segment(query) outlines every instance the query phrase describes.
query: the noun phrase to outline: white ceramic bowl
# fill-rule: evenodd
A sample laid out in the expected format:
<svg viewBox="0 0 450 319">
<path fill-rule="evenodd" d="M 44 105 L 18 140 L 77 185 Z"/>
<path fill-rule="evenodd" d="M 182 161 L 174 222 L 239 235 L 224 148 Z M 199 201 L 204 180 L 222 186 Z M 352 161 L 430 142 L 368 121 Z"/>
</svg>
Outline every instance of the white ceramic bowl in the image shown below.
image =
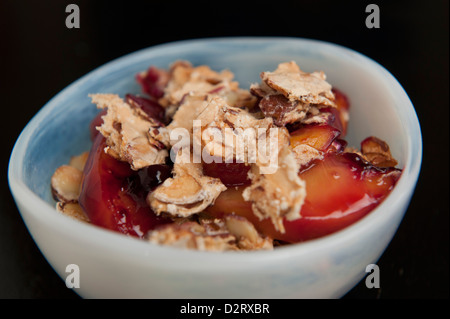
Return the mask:
<svg viewBox="0 0 450 319">
<path fill-rule="evenodd" d="M 66 267 L 70 264 L 78 264 L 80 272 L 80 287 L 74 290 L 81 296 L 87 298 L 337 298 L 343 296 L 366 275 L 366 266 L 377 261 L 391 240 L 405 213 L 416 184 L 421 165 L 422 143 L 419 123 L 413 106 L 404 90 L 389 72 L 372 60 L 352 50 L 336 45 L 313 40 L 286 38 L 222 38 L 184 41 L 156 46 L 133 53 L 104 65 L 75 82 L 48 102 L 23 130 L 12 152 L 9 169 L 10 188 L 27 227 L 40 250 L 64 281 L 67 276 Z M 269 251 L 217 253 L 190 251 L 158 246 L 77 221 L 56 212 L 50 193 L 50 177 L 57 167 L 67 162 L 72 155 L 88 150 L 90 146 L 88 124 L 97 111 L 88 98 L 88 93 L 138 93 L 140 89 L 134 79 L 134 75 L 152 65 L 166 67 L 177 59 L 188 59 L 194 64 L 206 64 L 217 70 L 229 68 L 244 88 L 259 80 L 259 71 L 275 69 L 279 62 L 294 60 L 306 71 L 324 70 L 329 82 L 347 94 L 352 103 L 348 142 L 357 146 L 364 137 L 375 135 L 387 141 L 404 172 L 395 188 L 383 203 L 366 217 L 346 229 L 322 238 Z"/>
</svg>

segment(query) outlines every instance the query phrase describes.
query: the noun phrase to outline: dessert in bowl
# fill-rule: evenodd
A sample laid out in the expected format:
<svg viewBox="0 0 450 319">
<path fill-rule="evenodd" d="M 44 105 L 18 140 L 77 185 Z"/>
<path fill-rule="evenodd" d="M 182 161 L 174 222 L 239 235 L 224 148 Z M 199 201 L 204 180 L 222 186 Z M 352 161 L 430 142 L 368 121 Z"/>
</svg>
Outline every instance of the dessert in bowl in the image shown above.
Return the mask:
<svg viewBox="0 0 450 319">
<path fill-rule="evenodd" d="M 19 138 L 12 155 L 10 166 L 10 185 L 25 222 L 37 244 L 55 270 L 64 278 L 67 264 L 77 264 L 80 270 L 80 287 L 76 290 L 82 297 L 128 297 L 132 298 L 171 297 L 194 298 L 200 297 L 245 298 L 289 298 L 340 297 L 364 276 L 366 267 L 377 260 L 391 239 L 402 218 L 413 192 L 420 166 L 421 152 L 420 128 L 412 105 L 403 89 L 389 73 L 373 61 L 353 51 L 331 44 L 311 40 L 278 38 L 232 38 L 188 41 L 158 46 L 134 53 L 107 64 L 79 80 L 52 99 L 29 124 Z M 97 226 L 65 216 L 56 210 L 50 187 L 53 172 L 70 162 L 74 155 L 90 150 L 93 144 L 88 126 L 98 113 L 88 94 L 113 93 L 118 96 L 92 95 L 93 102 L 108 104 L 108 112 L 115 107 L 102 99 L 125 98 L 115 102 L 133 105 L 125 96 L 142 92 L 142 87 L 134 77 L 151 66 L 164 70 L 180 60 L 189 61 L 193 66 L 206 65 L 212 70 L 231 70 L 241 87 L 249 87 L 260 78 L 260 72 L 276 70 L 281 66 L 297 64 L 306 72 L 323 71 L 327 76 L 326 80 L 345 94 L 351 102 L 349 124 L 346 137 L 349 145 L 358 145 L 365 137 L 376 136 L 387 143 L 402 172 L 386 197 L 369 213 L 343 228 L 308 238 L 279 237 L 274 245 L 268 226 L 257 225 L 260 219 L 281 234 L 292 234 L 292 230 L 284 229 L 283 217 L 300 220 L 293 212 L 274 214 L 258 207 L 259 217 L 253 221 L 261 247 L 270 249 L 235 249 L 217 252 L 182 249 L 154 242 L 162 236 L 149 236 L 153 241 Z M 220 212 L 212 212 L 214 218 L 222 219 L 235 226 L 250 219 L 238 213 L 231 197 L 217 195 L 212 202 L 200 207 L 192 216 L 214 207 L 221 207 Z M 172 209 L 174 203 L 164 203 L 163 196 L 148 196 L 147 204 L 161 216 L 174 211 L 177 218 L 190 218 L 191 206 Z M 305 140 L 304 126 L 291 129 L 291 145 Z M 294 212 L 304 201 L 300 185 L 292 197 Z M 236 231 L 230 231 L 235 248 L 250 247 L 246 241 L 239 242 Z M 110 148 L 117 159 L 126 162 L 111 142 L 100 149 Z M 247 192 L 250 203 L 258 205 L 256 188 Z M 266 110 L 265 118 L 280 122 L 284 119 Z M 114 136 L 114 132 L 96 124 L 103 136 Z M 129 164 L 138 171 L 141 162 L 132 160 Z M 228 202 L 230 207 L 226 217 L 221 215 Z M 177 180 L 171 176 L 157 185 L 157 190 L 171 178 Z M 226 185 L 222 177 L 208 175 Z M 332 167 L 336 169 L 338 161 L 334 160 Z M 331 100 L 336 102 L 336 93 Z"/>
</svg>

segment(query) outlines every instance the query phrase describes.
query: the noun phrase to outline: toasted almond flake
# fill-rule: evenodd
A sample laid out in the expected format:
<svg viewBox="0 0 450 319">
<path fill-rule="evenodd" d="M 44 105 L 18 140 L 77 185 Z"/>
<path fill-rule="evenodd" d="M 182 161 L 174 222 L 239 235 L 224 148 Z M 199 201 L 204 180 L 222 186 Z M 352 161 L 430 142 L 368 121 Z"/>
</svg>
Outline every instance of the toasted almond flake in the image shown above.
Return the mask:
<svg viewBox="0 0 450 319">
<path fill-rule="evenodd" d="M 83 152 L 82 154 L 75 156 L 71 157 L 70 161 L 69 162 L 69 166 L 75 167 L 76 168 L 81 171 L 83 171 L 87 160 L 89 155 L 89 152 Z"/>
<path fill-rule="evenodd" d="M 262 72 L 261 75 L 262 80 L 271 88 L 278 92 L 280 92 L 287 98 L 292 101 L 295 100 L 305 103 L 331 106 L 335 106 L 334 99 L 334 95 L 331 91 L 332 87 L 326 80 L 326 75 L 322 72 L 313 72 L 311 73 L 303 72 L 294 61 L 279 64 L 276 70 L 272 72 Z"/>
<path fill-rule="evenodd" d="M 395 167 L 398 163 L 392 156 L 390 150 L 389 145 L 384 141 L 378 138 L 371 136 L 373 137 L 366 138 L 361 144 L 361 152 L 363 156 L 367 161 L 376 166 L 381 167 Z"/>
<path fill-rule="evenodd" d="M 56 169 L 54 173 L 51 178 L 52 193 L 56 201 L 71 202 L 78 201 L 82 179 L 82 172 L 78 169 L 72 166 L 66 165 L 62 165 Z"/>
<path fill-rule="evenodd" d="M 192 158 L 181 160 L 177 157 L 178 161 L 175 162 L 173 172 L 173 178 L 168 178 L 153 191 L 148 194 L 147 201 L 156 214 L 166 213 L 174 216 L 183 217 L 187 217 L 202 211 L 208 206 L 213 204 L 215 200 L 226 188 L 218 178 L 209 177 L 204 175 L 201 163 L 193 163 Z"/>
<path fill-rule="evenodd" d="M 70 217 L 83 222 L 87 222 L 89 223 L 90 221 L 88 217 L 79 204 L 75 202 L 58 202 L 56 205 L 56 209 L 63 214 Z"/>
<path fill-rule="evenodd" d="M 292 148 L 292 149 L 298 164 L 300 165 L 300 167 L 304 166 L 308 164 L 312 161 L 318 159 L 320 160 L 323 159 L 323 152 L 320 151 L 306 144 L 300 144 Z"/>
<path fill-rule="evenodd" d="M 193 125 L 193 121 L 197 119 L 206 109 L 212 107 L 211 103 L 217 103 L 212 95 L 204 94 L 206 95 L 197 95 L 187 96 L 180 105 L 173 117 L 172 122 L 166 127 L 170 130 L 172 129 L 183 128 L 187 130 L 192 134 Z"/>
<path fill-rule="evenodd" d="M 141 110 L 137 108 L 133 108 L 117 95 L 111 94 L 92 94 L 91 97 L 93 102 L 100 108 L 107 108 L 107 113 L 103 117 L 103 124 L 97 128 L 102 135 L 106 138 L 107 147 L 105 151 L 112 156 L 119 160 L 128 162 L 134 170 L 156 164 L 164 164 L 169 152 L 164 147 L 164 143 L 156 140 L 155 136 L 151 136 L 149 132 L 160 126 L 160 124 L 153 121 Z"/>
<path fill-rule="evenodd" d="M 218 251 L 237 250 L 236 241 L 235 237 L 225 231 L 218 233 L 210 233 L 207 227 L 201 225 L 195 222 L 186 222 L 182 224 L 170 224 L 162 226 L 148 233 L 147 237 L 149 242 L 162 245 L 169 245 L 175 247 L 187 249 L 192 249 L 204 251 Z"/>
<path fill-rule="evenodd" d="M 225 223 L 227 228 L 232 235 L 236 237 L 238 248 L 245 250 L 269 250 L 273 249 L 273 240 L 267 237 L 262 237 L 258 232 L 252 223 L 245 218 L 241 216 L 233 215 L 226 215 L 225 218 Z"/>
<path fill-rule="evenodd" d="M 223 218 L 215 218 L 206 214 L 201 212 L 197 216 L 198 222 L 204 229 L 206 234 L 211 235 L 229 235 L 229 231 Z"/>
<path fill-rule="evenodd" d="M 386 157 L 382 154 L 378 153 L 364 153 L 364 158 L 369 162 L 375 166 L 380 167 L 395 167 L 398 163 L 395 159 Z"/>
<path fill-rule="evenodd" d="M 182 223 L 175 223 L 161 226 L 147 234 L 148 240 L 153 243 L 187 249 L 193 249 L 205 251 L 220 251 L 253 250 L 269 250 L 273 249 L 273 243 L 272 239 L 266 237 L 262 237 L 248 220 L 243 217 L 234 215 L 228 215 L 223 218 L 211 218 L 210 216 L 199 214 L 199 218 L 198 222 L 189 220 Z"/>
</svg>

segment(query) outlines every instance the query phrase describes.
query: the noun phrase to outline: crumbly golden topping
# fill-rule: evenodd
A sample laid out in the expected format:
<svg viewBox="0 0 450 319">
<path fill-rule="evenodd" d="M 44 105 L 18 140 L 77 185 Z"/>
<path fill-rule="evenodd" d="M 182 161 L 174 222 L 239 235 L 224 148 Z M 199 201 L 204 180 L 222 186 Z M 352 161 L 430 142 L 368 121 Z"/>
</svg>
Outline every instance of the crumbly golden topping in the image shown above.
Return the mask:
<svg viewBox="0 0 450 319">
<path fill-rule="evenodd" d="M 84 222 L 89 223 L 90 221 L 88 217 L 80 205 L 76 202 L 64 202 L 60 201 L 62 202 L 57 202 L 56 209 L 61 213 L 65 215 L 80 221 Z"/>
<path fill-rule="evenodd" d="M 201 141 L 194 138 L 194 143 L 200 143 L 204 154 L 207 153 L 214 159 L 220 158 L 222 161 L 227 162 L 237 161 L 247 163 L 255 162 L 260 157 L 266 155 L 262 152 L 258 152 L 260 148 L 265 148 L 275 154 L 282 145 L 288 144 L 288 131 L 284 128 L 275 127 L 271 118 L 259 118 L 245 109 L 229 106 L 221 97 L 214 97 L 201 114 L 196 118 L 202 126 L 201 137 Z"/>
<path fill-rule="evenodd" d="M 291 101 L 299 101 L 303 103 L 334 106 L 334 95 L 331 91 L 332 87 L 326 80 L 326 75 L 322 72 L 315 72 L 311 73 L 303 72 L 294 61 L 280 64 L 274 72 L 262 72 L 261 75 L 262 80 L 271 88 L 276 91 L 281 93 Z"/>
<path fill-rule="evenodd" d="M 166 213 L 175 217 L 187 217 L 203 211 L 207 207 L 212 204 L 222 191 L 227 190 L 224 184 L 217 178 L 210 177 L 203 174 L 202 163 L 193 163 L 189 154 L 180 152 L 174 165 L 173 172 L 173 178 L 168 178 L 152 192 L 148 193 L 147 202 L 156 214 Z"/>
<path fill-rule="evenodd" d="M 323 152 L 320 151 L 306 144 L 299 144 L 292 148 L 292 150 L 297 161 L 300 167 L 304 166 L 308 164 L 312 161 L 318 159 L 318 160 L 323 159 Z"/>
<path fill-rule="evenodd" d="M 294 154 L 289 147 L 285 147 L 279 152 L 278 163 L 278 168 L 276 172 L 272 174 L 261 174 L 261 169 L 257 164 L 253 164 L 251 170 L 251 185 L 244 190 L 243 197 L 246 201 L 250 201 L 252 204 L 253 213 L 261 219 L 270 218 L 275 228 L 282 233 L 285 231 L 282 219 L 293 220 L 300 218 L 300 211 L 306 196 L 306 188 L 305 183 L 298 175 L 299 167 Z"/>
<path fill-rule="evenodd" d="M 159 128 L 160 124 L 154 121 L 141 110 L 133 107 L 127 103 L 117 95 L 113 94 L 91 94 L 92 101 L 100 108 L 107 108 L 107 113 L 103 117 L 103 124 L 98 129 L 102 135 L 106 138 L 107 147 L 106 152 L 110 155 L 119 160 L 128 162 L 134 170 L 156 164 L 161 164 L 165 162 L 168 152 L 164 145 L 148 133 Z"/>
<path fill-rule="evenodd" d="M 249 250 L 269 250 L 273 249 L 273 241 L 269 238 L 263 237 L 257 232 L 252 223 L 240 216 L 230 215 L 226 215 L 223 219 L 201 218 L 197 221 L 186 221 L 182 223 L 174 223 L 162 226 L 148 233 L 147 238 L 152 243 L 172 246 L 185 249 L 192 249 L 204 251 L 226 251 Z"/>
<path fill-rule="evenodd" d="M 336 107 L 332 90 L 332 86 L 326 81 L 326 75 L 322 72 L 315 72 L 311 73 L 303 72 L 294 61 L 279 64 L 276 70 L 272 72 L 262 72 L 261 77 L 262 81 L 258 84 L 252 84 L 250 89 L 253 94 L 260 97 L 259 106 L 266 117 L 270 117 L 274 119 L 274 123 L 280 126 L 296 122 L 301 122 L 305 120 L 313 121 L 322 120 L 319 118 L 313 118 L 318 108 L 327 107 Z"/>
<path fill-rule="evenodd" d="M 228 70 L 217 72 L 205 65 L 193 67 L 191 63 L 186 61 L 177 61 L 171 67 L 169 80 L 164 90 L 164 95 L 158 102 L 166 108 L 166 114 L 168 118 L 172 117 L 178 107 L 187 96 L 197 95 L 212 94 L 220 96 L 226 100 L 230 105 L 237 106 L 253 106 L 256 100 L 248 91 L 240 88 L 238 82 L 233 81 L 234 74 Z"/>
<path fill-rule="evenodd" d="M 69 165 L 63 165 L 57 168 L 51 178 L 51 186 L 52 194 L 56 202 L 56 210 L 70 217 L 89 223 L 89 219 L 78 203 L 78 199 L 80 192 L 83 175 L 83 171 L 89 154 L 87 151 L 79 155 L 70 158 Z"/>
<path fill-rule="evenodd" d="M 274 249 L 273 239 L 262 235 L 248 219 L 234 214 L 227 214 L 220 218 L 212 218 L 206 211 L 227 188 L 220 179 L 206 175 L 203 167 L 205 154 L 209 155 L 209 159 L 225 162 L 242 162 L 250 166 L 249 177 L 250 183 L 242 193 L 243 200 L 251 204 L 253 214 L 261 220 L 269 219 L 278 232 L 285 233 L 284 222 L 301 218 L 301 209 L 306 197 L 306 184 L 298 175 L 300 167 L 323 157 L 324 153 L 306 144 L 290 145 L 287 124 L 321 124 L 330 122 L 331 112 L 322 112 L 321 108 L 336 107 L 334 93 L 323 72 L 304 73 L 294 61 L 279 64 L 275 70 L 260 73 L 261 83 L 251 85 L 250 90 L 243 90 L 234 79 L 234 74 L 228 70 L 218 72 L 205 65 L 195 67 L 187 61 L 174 62 L 168 71 L 159 70 L 158 86 L 164 87 L 164 94 L 157 102 L 164 108 L 167 125 L 162 124 L 148 115 L 141 109 L 128 103 L 115 94 L 94 94 L 90 96 L 98 108 L 107 109 L 102 125 L 97 128 L 106 140 L 105 152 L 118 160 L 128 162 L 133 170 L 137 170 L 151 165 L 167 163 L 169 155 L 173 163 L 172 176 L 148 193 L 146 201 L 155 214 L 170 218 L 173 222 L 156 228 L 148 233 L 146 237 L 149 242 L 191 249 L 215 251 Z M 56 170 L 51 181 L 52 191 L 57 202 L 57 210 L 80 220 L 89 221 L 77 201 L 79 195 L 83 170 L 87 157 L 87 153 L 71 159 L 69 165 L 64 165 Z M 375 165 L 382 166 L 391 166 L 394 162 L 386 143 L 372 138 L 362 145 L 361 156 Z M 188 140 L 183 143 L 173 139 L 174 132 L 181 129 L 187 132 Z M 201 161 L 195 156 L 197 146 L 201 151 Z"/>
</svg>

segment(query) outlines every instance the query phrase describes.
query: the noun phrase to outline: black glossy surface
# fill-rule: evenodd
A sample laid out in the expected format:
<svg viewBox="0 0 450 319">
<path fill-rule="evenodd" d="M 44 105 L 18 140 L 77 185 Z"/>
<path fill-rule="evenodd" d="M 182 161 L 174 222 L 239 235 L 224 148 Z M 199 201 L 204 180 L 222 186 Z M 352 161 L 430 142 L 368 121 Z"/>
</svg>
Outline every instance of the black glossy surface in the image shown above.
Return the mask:
<svg viewBox="0 0 450 319">
<path fill-rule="evenodd" d="M 198 7 L 192 2 L 180 5 L 162 1 L 139 2 L 129 1 L 117 6 L 110 1 L 76 1 L 0 1 L 1 37 L 1 85 L 3 129 L 1 166 L 0 239 L 0 298 L 77 298 L 45 261 L 26 230 L 13 201 L 7 183 L 7 165 L 13 145 L 22 129 L 36 112 L 52 97 L 69 84 L 91 70 L 115 58 L 138 49 L 160 43 L 183 39 L 217 36 L 294 36 L 319 39 L 341 44 L 359 51 L 384 65 L 403 85 L 415 106 L 423 130 L 424 154 L 422 170 L 414 197 L 396 236 L 378 263 L 381 273 L 381 289 L 369 290 L 362 282 L 348 293 L 344 298 L 359 299 L 449 298 L 449 273 L 448 135 L 448 1 L 377 1 L 381 11 L 381 29 L 367 29 L 365 25 L 367 1 L 298 1 L 281 5 L 279 1 L 271 6 L 254 3 L 247 9 L 229 2 L 206 2 Z M 70 3 L 78 4 L 81 11 L 81 28 L 68 30 L 65 26 L 65 6 Z"/>
</svg>

